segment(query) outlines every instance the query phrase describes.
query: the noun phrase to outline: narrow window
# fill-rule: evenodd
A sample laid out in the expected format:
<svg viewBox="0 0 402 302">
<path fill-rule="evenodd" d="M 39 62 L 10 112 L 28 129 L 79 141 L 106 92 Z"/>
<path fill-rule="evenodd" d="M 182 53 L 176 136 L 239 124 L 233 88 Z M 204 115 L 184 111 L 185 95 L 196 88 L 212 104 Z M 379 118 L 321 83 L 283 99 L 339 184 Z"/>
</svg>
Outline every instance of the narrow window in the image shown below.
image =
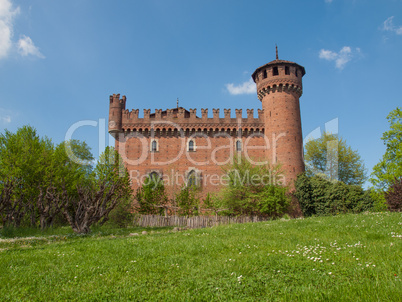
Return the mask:
<svg viewBox="0 0 402 302">
<path fill-rule="evenodd" d="M 195 141 L 191 140 L 190 139 L 188 147 L 188 151 L 194 151 L 194 142 Z"/>
<path fill-rule="evenodd" d="M 149 176 L 150 181 L 157 182 L 159 181 L 159 177 L 158 173 L 157 173 L 154 171 L 150 173 Z"/>
<path fill-rule="evenodd" d="M 156 152 L 158 151 L 158 147 L 156 139 L 155 141 L 154 139 L 151 143 L 151 152 Z"/>
<path fill-rule="evenodd" d="M 265 70 L 264 69 L 263 76 L 264 79 L 267 78 L 267 71 Z"/>
<path fill-rule="evenodd" d="M 278 68 L 279 67 L 273 67 L 273 76 L 275 76 L 279 75 Z"/>
<path fill-rule="evenodd" d="M 298 71 L 296 67 L 295 72 L 296 77 L 298 77 Z"/>
<path fill-rule="evenodd" d="M 290 70 L 288 66 L 285 66 L 285 75 L 290 75 Z"/>
<path fill-rule="evenodd" d="M 239 140 L 237 141 L 236 142 L 236 151 L 240 152 L 242 149 L 242 144 L 240 140 Z"/>
<path fill-rule="evenodd" d="M 187 185 L 190 187 L 198 185 L 197 184 L 196 173 L 193 169 L 188 175 L 188 180 Z"/>
</svg>

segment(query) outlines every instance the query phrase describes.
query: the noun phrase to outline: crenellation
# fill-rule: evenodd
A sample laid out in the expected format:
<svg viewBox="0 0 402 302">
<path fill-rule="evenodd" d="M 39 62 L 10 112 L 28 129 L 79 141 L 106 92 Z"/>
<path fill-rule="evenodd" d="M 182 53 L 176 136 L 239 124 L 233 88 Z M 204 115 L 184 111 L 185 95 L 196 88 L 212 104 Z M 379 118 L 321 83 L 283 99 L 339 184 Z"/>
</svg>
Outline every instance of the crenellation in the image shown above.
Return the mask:
<svg viewBox="0 0 402 302">
<path fill-rule="evenodd" d="M 242 119 L 242 109 L 235 109 L 236 117 L 237 120 Z"/>
<path fill-rule="evenodd" d="M 219 115 L 220 109 L 212 109 L 213 111 L 213 119 L 215 120 L 219 120 Z"/>
<path fill-rule="evenodd" d="M 202 116 L 202 120 L 207 120 L 208 118 L 208 109 L 201 109 Z"/>
<path fill-rule="evenodd" d="M 230 119 L 231 117 L 231 109 L 224 109 L 224 118 L 226 119 Z"/>
<path fill-rule="evenodd" d="M 254 109 L 247 109 L 247 118 L 248 120 L 252 120 L 254 117 Z"/>
<path fill-rule="evenodd" d="M 194 120 L 195 119 L 197 118 L 196 113 L 197 109 L 189 109 L 190 115 L 190 119 Z"/>
<path fill-rule="evenodd" d="M 162 109 L 155 109 L 155 113 L 154 118 L 157 120 L 161 120 L 162 118 Z"/>
<path fill-rule="evenodd" d="M 143 110 L 144 116 L 144 120 L 149 120 L 150 118 L 150 114 L 151 110 L 149 109 L 145 109 Z"/>
</svg>

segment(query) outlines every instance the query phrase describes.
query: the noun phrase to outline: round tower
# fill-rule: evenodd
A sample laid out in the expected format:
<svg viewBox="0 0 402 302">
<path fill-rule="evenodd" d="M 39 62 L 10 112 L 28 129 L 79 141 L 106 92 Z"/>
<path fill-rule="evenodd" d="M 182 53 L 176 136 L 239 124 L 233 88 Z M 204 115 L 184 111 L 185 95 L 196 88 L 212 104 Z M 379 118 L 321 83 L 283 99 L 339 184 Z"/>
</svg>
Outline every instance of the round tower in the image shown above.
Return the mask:
<svg viewBox="0 0 402 302">
<path fill-rule="evenodd" d="M 122 129 L 122 111 L 125 110 L 126 104 L 126 98 L 124 95 L 121 100 L 120 98 L 120 94 L 114 94 L 110 96 L 109 113 L 109 122 L 108 127 L 109 133 L 113 135 L 116 133 L 120 132 Z"/>
<path fill-rule="evenodd" d="M 280 162 L 284 174 L 286 184 L 293 188 L 294 186 L 294 181 L 300 173 L 304 172 L 303 150 L 303 146 L 301 122 L 299 99 L 302 94 L 302 78 L 305 74 L 305 68 L 293 62 L 278 59 L 278 52 L 276 48 L 276 60 L 270 62 L 256 69 L 252 77 L 257 86 L 258 99 L 262 102 L 262 107 L 264 111 L 265 133 L 270 143 L 268 154 L 268 158 L 269 162 L 274 164 Z"/>
</svg>

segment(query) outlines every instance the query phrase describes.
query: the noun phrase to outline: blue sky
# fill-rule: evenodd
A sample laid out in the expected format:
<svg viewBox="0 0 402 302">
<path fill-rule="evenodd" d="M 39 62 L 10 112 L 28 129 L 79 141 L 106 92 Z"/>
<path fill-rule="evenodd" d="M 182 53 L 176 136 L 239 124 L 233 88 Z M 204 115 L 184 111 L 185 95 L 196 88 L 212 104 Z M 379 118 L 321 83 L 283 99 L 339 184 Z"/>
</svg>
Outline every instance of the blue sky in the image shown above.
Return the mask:
<svg viewBox="0 0 402 302">
<path fill-rule="evenodd" d="M 119 93 L 127 96 L 127 108 L 140 108 L 140 117 L 144 108 L 174 108 L 179 97 L 181 106 L 188 108 L 209 108 L 212 115 L 212 108 L 229 108 L 242 108 L 244 117 L 248 108 L 261 108 L 254 85 L 250 85 L 250 76 L 255 69 L 275 58 L 275 43 L 279 48 L 279 59 L 291 60 L 305 67 L 307 73 L 303 79 L 304 93 L 300 101 L 304 137 L 319 127 L 324 131 L 325 123 L 338 118 L 339 133 L 353 149 L 358 150 L 370 172 L 385 151 L 380 136 L 389 128 L 385 116 L 402 103 L 401 81 L 402 77 L 402 0 L 338 0 L 294 1 L 180 0 L 115 1 L 95 0 L 23 0 L 0 0 L 0 128 L 13 131 L 26 124 L 34 126 L 40 135 L 46 135 L 56 143 L 63 141 L 69 128 L 79 121 L 89 121 L 101 127 L 87 126 L 78 128 L 73 134 L 73 138 L 84 140 L 91 146 L 96 157 L 99 153 L 99 131 L 102 133 L 100 143 L 110 140 L 102 126 L 108 115 L 108 99 L 110 94 Z"/>
</svg>

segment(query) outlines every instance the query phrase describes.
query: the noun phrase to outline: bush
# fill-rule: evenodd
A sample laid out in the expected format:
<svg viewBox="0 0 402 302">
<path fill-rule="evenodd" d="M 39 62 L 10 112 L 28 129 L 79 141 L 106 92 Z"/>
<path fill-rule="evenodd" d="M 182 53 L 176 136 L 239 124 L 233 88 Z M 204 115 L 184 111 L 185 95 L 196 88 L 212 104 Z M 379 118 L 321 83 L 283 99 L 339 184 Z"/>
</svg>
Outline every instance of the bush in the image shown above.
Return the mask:
<svg viewBox="0 0 402 302">
<path fill-rule="evenodd" d="M 280 217 L 287 211 L 290 203 L 290 196 L 286 194 L 288 189 L 276 181 L 281 179 L 281 174 L 280 167 L 267 165 L 254 166 L 244 158 L 235 156 L 233 165 L 227 167 L 226 172 L 228 184 L 222 191 L 222 195 L 221 206 L 226 209 L 221 213 L 232 215 L 257 215 L 273 217 Z"/>
<path fill-rule="evenodd" d="M 122 200 L 121 200 L 119 204 L 110 212 L 109 217 L 108 224 L 121 228 L 125 228 L 129 226 L 133 223 L 133 220 L 135 215 L 134 213 L 133 202 L 132 198 L 127 198 Z"/>
<path fill-rule="evenodd" d="M 394 183 L 391 186 L 385 194 L 385 197 L 388 208 L 389 211 L 398 212 L 400 212 L 402 208 L 402 177 L 398 178 L 400 179 L 395 179 Z"/>
<path fill-rule="evenodd" d="M 295 184 L 296 188 L 295 195 L 299 200 L 300 206 L 304 215 L 306 216 L 319 215 L 332 215 L 340 213 L 357 213 L 363 211 L 369 210 L 373 207 L 374 201 L 371 197 L 371 191 L 364 191 L 360 186 L 354 185 L 348 185 L 340 181 L 332 182 L 319 176 L 308 177 L 304 173 L 298 177 Z"/>
<path fill-rule="evenodd" d="M 181 216 L 197 216 L 199 213 L 199 207 L 200 201 L 198 197 L 197 198 L 198 189 L 194 186 L 183 186 L 180 191 L 176 194 L 176 199 L 175 197 L 177 207 L 179 208 L 177 213 Z"/>
</svg>

